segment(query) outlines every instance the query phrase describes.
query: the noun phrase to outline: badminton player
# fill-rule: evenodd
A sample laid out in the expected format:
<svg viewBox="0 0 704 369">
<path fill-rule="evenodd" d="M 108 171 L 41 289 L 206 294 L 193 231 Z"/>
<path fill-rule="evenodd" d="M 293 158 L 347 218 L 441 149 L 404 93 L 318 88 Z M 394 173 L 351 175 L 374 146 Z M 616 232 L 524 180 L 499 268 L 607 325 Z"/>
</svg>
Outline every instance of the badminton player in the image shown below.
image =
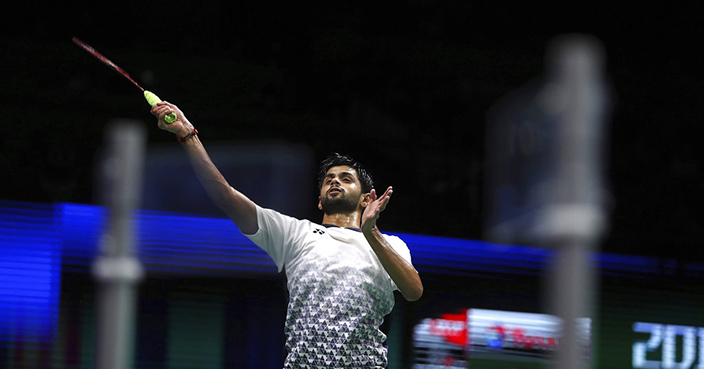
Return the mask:
<svg viewBox="0 0 704 369">
<path fill-rule="evenodd" d="M 165 101 L 153 106 L 151 111 L 158 119 L 159 128 L 175 134 L 188 154 L 197 175 L 213 202 L 232 219 L 242 233 L 268 253 L 280 271 L 285 270 L 289 295 L 285 327 L 287 355 L 284 368 L 387 368 L 386 337 L 379 328 L 385 316 L 391 312 L 394 304 L 394 290 L 399 290 L 407 301 L 419 300 L 423 292 L 423 285 L 412 263 L 409 249 L 400 238 L 382 234 L 377 227 L 377 220 L 388 204 L 392 194 L 391 186 L 379 197 L 367 171 L 350 157 L 334 154 L 321 163 L 318 181 L 319 193 L 318 206 L 323 214 L 321 224 L 296 219 L 273 210 L 260 207 L 230 185 L 211 161 L 194 127 L 176 106 Z M 168 125 L 163 117 L 174 111 L 179 119 Z"/>
</svg>

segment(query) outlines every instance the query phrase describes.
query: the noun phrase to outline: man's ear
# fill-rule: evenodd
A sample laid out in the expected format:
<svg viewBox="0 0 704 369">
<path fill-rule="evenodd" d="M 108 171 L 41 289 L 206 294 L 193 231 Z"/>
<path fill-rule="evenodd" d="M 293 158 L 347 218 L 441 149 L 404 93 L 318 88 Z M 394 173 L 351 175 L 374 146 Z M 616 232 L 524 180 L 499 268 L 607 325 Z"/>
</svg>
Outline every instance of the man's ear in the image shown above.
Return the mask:
<svg viewBox="0 0 704 369">
<path fill-rule="evenodd" d="M 360 199 L 360 205 L 362 208 L 366 208 L 366 206 L 370 204 L 372 200 L 371 197 L 371 193 L 365 193 L 364 195 L 363 193 Z"/>
<path fill-rule="evenodd" d="M 321 197 L 319 195 L 318 202 L 318 209 L 321 210 L 323 209 L 321 201 Z"/>
</svg>

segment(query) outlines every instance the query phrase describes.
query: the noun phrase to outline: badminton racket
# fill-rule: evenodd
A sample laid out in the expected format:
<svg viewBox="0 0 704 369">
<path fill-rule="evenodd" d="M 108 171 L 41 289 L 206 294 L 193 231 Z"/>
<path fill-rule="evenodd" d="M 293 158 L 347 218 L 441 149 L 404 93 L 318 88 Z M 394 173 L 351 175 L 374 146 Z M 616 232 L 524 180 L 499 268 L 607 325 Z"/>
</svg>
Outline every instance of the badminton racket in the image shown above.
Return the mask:
<svg viewBox="0 0 704 369">
<path fill-rule="evenodd" d="M 157 95 L 143 88 L 134 80 L 130 77 L 128 73 L 90 46 L 75 37 L 73 37 L 72 41 L 79 46 L 116 72 L 120 74 L 131 82 L 141 90 L 148 103 L 152 106 L 162 101 Z M 172 123 L 177 120 L 177 115 L 173 112 L 164 117 L 166 123 Z"/>
</svg>

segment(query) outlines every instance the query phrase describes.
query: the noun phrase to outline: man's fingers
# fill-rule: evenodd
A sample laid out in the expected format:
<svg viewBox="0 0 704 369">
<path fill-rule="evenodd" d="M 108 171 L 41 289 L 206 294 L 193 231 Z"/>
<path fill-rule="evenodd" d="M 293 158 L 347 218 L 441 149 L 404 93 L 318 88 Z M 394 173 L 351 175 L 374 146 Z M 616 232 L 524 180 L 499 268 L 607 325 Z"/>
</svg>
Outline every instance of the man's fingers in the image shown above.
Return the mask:
<svg viewBox="0 0 704 369">
<path fill-rule="evenodd" d="M 370 193 L 371 199 L 372 202 L 377 200 L 377 197 L 375 189 L 371 189 Z"/>
<path fill-rule="evenodd" d="M 379 208 L 381 212 L 382 211 L 385 210 L 386 207 L 390 200 L 390 197 L 386 196 L 382 201 Z"/>
<path fill-rule="evenodd" d="M 171 109 L 165 106 L 161 106 L 155 105 L 151 110 L 153 114 L 158 116 L 167 112 Z"/>
<path fill-rule="evenodd" d="M 164 106 L 158 108 L 153 111 L 154 115 L 160 120 L 164 120 L 165 117 L 169 114 L 174 113 L 174 110 L 168 107 Z"/>
<path fill-rule="evenodd" d="M 390 197 L 392 195 L 393 191 L 393 190 L 392 186 L 389 186 L 382 197 Z"/>
<path fill-rule="evenodd" d="M 392 187 L 388 187 L 386 191 L 384 193 L 379 199 L 385 202 L 385 203 L 388 202 L 389 199 L 393 192 Z"/>
</svg>

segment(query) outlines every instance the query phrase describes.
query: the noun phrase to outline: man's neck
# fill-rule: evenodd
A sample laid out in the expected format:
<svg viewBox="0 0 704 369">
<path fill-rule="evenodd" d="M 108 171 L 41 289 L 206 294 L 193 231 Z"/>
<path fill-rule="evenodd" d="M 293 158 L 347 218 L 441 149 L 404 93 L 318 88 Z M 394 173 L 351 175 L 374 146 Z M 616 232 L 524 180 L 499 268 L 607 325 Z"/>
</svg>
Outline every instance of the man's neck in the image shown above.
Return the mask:
<svg viewBox="0 0 704 369">
<path fill-rule="evenodd" d="M 326 224 L 333 225 L 344 228 L 360 228 L 361 212 L 357 211 L 352 213 L 346 214 L 324 214 L 322 224 Z"/>
</svg>

